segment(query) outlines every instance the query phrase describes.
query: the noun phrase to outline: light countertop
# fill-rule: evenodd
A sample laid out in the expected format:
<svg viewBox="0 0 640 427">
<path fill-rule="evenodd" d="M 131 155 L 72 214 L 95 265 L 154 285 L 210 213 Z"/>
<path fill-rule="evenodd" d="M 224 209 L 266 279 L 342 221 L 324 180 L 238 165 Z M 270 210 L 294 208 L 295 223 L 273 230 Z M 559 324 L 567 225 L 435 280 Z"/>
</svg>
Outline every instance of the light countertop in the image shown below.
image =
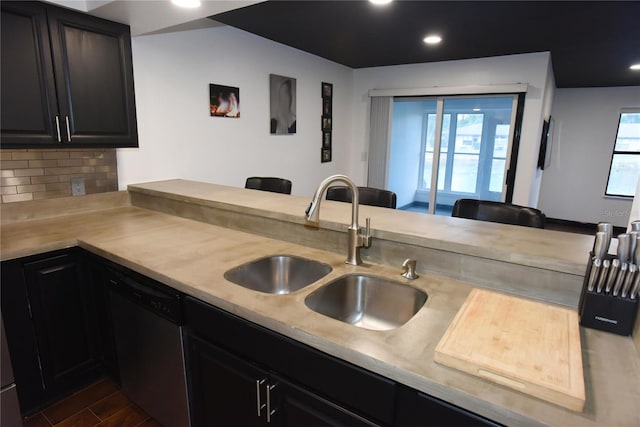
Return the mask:
<svg viewBox="0 0 640 427">
<path fill-rule="evenodd" d="M 309 293 L 331 280 L 349 272 L 365 272 L 403 282 L 399 269 L 371 263 L 356 267 L 344 265 L 344 255 L 242 232 L 132 206 L 122 206 L 60 216 L 7 223 L 1 226 L 0 255 L 5 260 L 77 245 L 251 321 L 362 367 L 489 418 L 508 425 L 609 426 L 640 426 L 640 412 L 636 409 L 640 396 L 640 363 L 631 339 L 581 327 L 584 372 L 587 401 L 583 413 L 577 413 L 435 363 L 433 359 L 435 347 L 472 288 L 467 284 L 441 277 L 424 275 L 409 284 L 426 291 L 429 297 L 423 308 L 405 325 L 390 331 L 370 331 L 348 325 L 313 312 L 304 305 L 304 299 Z M 309 287 L 288 295 L 261 294 L 226 281 L 222 275 L 229 269 L 260 257 L 275 254 L 292 254 L 318 260 L 332 266 L 333 272 Z M 393 225 L 390 218 L 376 218 L 377 224 L 390 223 L 384 227 L 401 230 L 402 224 Z M 256 201 L 255 191 L 248 191 L 247 200 Z"/>
</svg>

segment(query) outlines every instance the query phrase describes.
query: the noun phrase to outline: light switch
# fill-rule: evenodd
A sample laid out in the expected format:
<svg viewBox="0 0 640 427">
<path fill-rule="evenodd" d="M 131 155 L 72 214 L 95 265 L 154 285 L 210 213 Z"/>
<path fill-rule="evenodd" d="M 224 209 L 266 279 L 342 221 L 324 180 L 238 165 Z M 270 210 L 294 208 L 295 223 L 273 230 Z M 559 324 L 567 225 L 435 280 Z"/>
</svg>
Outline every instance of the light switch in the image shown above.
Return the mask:
<svg viewBox="0 0 640 427">
<path fill-rule="evenodd" d="M 86 194 L 84 182 L 84 178 L 82 177 L 75 177 L 71 178 L 71 191 L 73 196 L 79 196 L 84 195 Z"/>
</svg>

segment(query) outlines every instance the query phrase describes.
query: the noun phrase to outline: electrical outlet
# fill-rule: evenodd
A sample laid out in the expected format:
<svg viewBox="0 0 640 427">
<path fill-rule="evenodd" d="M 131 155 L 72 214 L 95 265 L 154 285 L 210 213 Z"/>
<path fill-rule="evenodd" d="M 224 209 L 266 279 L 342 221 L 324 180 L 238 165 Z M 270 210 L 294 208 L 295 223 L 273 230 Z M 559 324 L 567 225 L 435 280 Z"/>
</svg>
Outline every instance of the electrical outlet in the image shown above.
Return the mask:
<svg viewBox="0 0 640 427">
<path fill-rule="evenodd" d="M 73 196 L 79 196 L 84 195 L 86 194 L 84 182 L 84 178 L 82 177 L 75 177 L 71 178 L 71 191 Z"/>
</svg>

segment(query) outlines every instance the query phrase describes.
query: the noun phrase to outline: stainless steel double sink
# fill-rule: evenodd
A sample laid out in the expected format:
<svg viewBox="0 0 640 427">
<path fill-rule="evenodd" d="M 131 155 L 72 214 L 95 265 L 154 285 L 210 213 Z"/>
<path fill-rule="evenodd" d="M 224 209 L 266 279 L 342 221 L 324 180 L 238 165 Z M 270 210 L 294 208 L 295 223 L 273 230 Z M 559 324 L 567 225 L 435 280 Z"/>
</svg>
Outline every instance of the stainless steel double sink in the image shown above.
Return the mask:
<svg viewBox="0 0 640 427">
<path fill-rule="evenodd" d="M 305 305 L 313 311 L 348 324 L 370 330 L 391 330 L 402 326 L 416 314 L 427 300 L 427 293 L 414 287 L 382 277 L 358 273 L 351 273 L 336 278 L 310 293 L 305 299 Z M 272 294 L 288 294 L 304 288 L 316 282 L 330 273 L 333 269 L 328 265 L 317 261 L 290 255 L 274 255 L 255 260 L 227 271 L 224 276 L 228 280 L 238 285 L 260 292 Z"/>
</svg>

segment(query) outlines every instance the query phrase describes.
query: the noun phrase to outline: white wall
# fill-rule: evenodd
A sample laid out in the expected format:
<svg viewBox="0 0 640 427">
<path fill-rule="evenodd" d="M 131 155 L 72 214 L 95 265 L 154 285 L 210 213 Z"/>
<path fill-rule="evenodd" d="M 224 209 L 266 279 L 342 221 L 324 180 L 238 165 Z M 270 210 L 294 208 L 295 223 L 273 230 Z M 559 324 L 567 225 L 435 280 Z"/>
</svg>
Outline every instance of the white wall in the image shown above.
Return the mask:
<svg viewBox="0 0 640 427">
<path fill-rule="evenodd" d="M 551 115 L 554 117 L 555 125 L 551 158 L 551 166 L 544 171 L 540 198 L 540 207 L 548 217 L 569 220 L 593 223 L 604 221 L 623 227 L 627 225 L 632 204 L 631 200 L 623 200 L 604 196 L 620 111 L 623 107 L 640 107 L 640 86 L 632 87 L 556 89 Z"/>
<path fill-rule="evenodd" d="M 311 195 L 320 181 L 327 176 L 337 173 L 353 174 L 350 144 L 353 105 L 352 90 L 353 70 L 300 51 L 230 27 L 217 27 L 184 32 L 134 37 L 132 42 L 139 139 L 139 149 L 118 149 L 119 187 L 124 190 L 127 184 L 174 178 L 181 178 L 243 187 L 246 177 L 253 175 L 285 177 L 293 181 L 293 195 Z M 271 73 L 297 78 L 297 133 L 293 135 L 271 135 L 269 125 L 269 77 Z M 209 83 L 240 87 L 240 119 L 209 117 Z M 320 91 L 322 81 L 333 83 L 333 162 L 320 164 L 322 137 L 320 121 L 322 103 Z"/>
<path fill-rule="evenodd" d="M 354 102 L 352 159 L 362 159 L 354 164 L 354 179 L 366 183 L 366 154 L 368 150 L 369 107 L 368 91 L 372 89 L 384 89 L 503 84 L 520 83 L 528 83 L 529 87 L 526 97 L 513 201 L 518 204 L 535 206 L 538 198 L 539 184 L 536 169 L 543 117 L 544 98 L 552 97 L 553 89 L 553 81 L 549 79 L 549 68 L 550 56 L 548 52 L 465 60 L 360 69 L 354 71 Z"/>
<path fill-rule="evenodd" d="M 542 108 L 542 120 L 548 120 L 551 115 L 552 106 L 556 88 L 551 61 L 548 63 L 547 76 L 547 82 L 544 93 L 543 91 Z M 539 155 L 540 144 L 542 136 L 542 129 L 540 129 L 538 133 L 539 136 L 537 145 L 538 147 L 534 154 L 536 161 L 535 173 L 531 185 L 531 189 L 529 197 L 529 206 L 535 207 L 539 207 L 539 199 L 542 183 L 543 171 L 537 167 L 537 162 Z"/>
</svg>

